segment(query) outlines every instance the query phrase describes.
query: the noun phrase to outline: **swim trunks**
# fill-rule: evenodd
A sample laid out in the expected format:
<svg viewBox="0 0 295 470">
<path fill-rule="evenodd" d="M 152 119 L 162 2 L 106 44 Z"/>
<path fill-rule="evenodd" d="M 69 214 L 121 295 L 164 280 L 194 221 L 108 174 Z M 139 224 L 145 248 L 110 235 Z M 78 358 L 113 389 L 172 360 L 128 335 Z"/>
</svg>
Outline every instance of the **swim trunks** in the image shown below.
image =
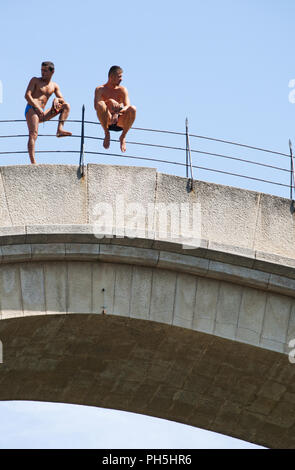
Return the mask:
<svg viewBox="0 0 295 470">
<path fill-rule="evenodd" d="M 111 131 L 116 131 L 118 132 L 123 130 L 123 128 L 120 128 L 122 127 L 115 125 L 117 124 L 113 124 L 109 125 L 108 129 Z"/>
<path fill-rule="evenodd" d="M 28 104 L 27 105 L 25 109 L 25 114 L 24 114 L 26 118 L 26 115 L 30 108 L 32 108 L 34 107 Z"/>
</svg>

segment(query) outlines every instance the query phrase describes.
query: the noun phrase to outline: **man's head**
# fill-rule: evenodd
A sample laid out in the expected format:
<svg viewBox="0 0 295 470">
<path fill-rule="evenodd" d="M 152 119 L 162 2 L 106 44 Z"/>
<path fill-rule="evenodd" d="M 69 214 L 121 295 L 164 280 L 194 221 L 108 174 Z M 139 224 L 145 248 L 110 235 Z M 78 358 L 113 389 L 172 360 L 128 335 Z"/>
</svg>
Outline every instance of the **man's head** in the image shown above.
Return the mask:
<svg viewBox="0 0 295 470">
<path fill-rule="evenodd" d="M 123 72 L 122 68 L 116 65 L 115 65 L 110 68 L 108 75 L 109 80 L 113 85 L 117 86 L 121 83 L 122 79 Z"/>
<path fill-rule="evenodd" d="M 50 79 L 54 72 L 54 65 L 52 62 L 48 61 L 43 61 L 41 65 L 41 70 L 42 78 L 45 79 Z"/>
</svg>

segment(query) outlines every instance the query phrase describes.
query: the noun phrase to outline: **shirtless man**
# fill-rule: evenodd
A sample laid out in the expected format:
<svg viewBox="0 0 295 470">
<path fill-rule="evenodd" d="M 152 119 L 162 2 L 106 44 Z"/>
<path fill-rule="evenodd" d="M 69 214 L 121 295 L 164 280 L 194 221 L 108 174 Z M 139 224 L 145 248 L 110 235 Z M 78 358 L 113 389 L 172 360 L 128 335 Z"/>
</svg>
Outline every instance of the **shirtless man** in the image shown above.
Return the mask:
<svg viewBox="0 0 295 470">
<path fill-rule="evenodd" d="M 95 89 L 94 103 L 94 107 L 97 113 L 98 118 L 104 130 L 105 134 L 103 145 L 105 149 L 108 149 L 110 145 L 110 130 L 117 131 L 122 131 L 120 138 L 120 147 L 122 152 L 126 152 L 126 135 L 135 120 L 136 114 L 136 110 L 135 106 L 131 106 L 129 100 L 127 88 L 120 86 L 122 80 L 123 70 L 118 66 L 112 66 L 109 71 L 108 76 L 108 80 L 106 84 L 99 86 Z"/>
<path fill-rule="evenodd" d="M 52 76 L 54 72 L 54 63 L 46 61 L 41 64 L 41 78 L 33 77 L 30 81 L 25 94 L 25 98 L 28 103 L 25 110 L 25 115 L 27 122 L 29 132 L 28 151 L 32 165 L 36 163 L 35 158 L 35 143 L 37 139 L 39 122 L 47 121 L 60 114 L 59 122 L 57 130 L 57 137 L 63 137 L 72 135 L 72 133 L 64 130 L 63 128 L 64 122 L 68 117 L 70 111 L 70 107 L 68 103 L 66 103 L 57 84 L 51 81 Z M 55 92 L 56 97 L 53 101 L 52 107 L 48 110 L 45 111 L 46 104 L 50 97 Z"/>
</svg>

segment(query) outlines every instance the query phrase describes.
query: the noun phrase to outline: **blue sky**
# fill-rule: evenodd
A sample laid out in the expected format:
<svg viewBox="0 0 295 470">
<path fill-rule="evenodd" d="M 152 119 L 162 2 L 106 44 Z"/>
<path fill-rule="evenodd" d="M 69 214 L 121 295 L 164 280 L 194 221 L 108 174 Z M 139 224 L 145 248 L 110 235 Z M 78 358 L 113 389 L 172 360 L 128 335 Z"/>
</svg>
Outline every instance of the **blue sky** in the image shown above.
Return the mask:
<svg viewBox="0 0 295 470">
<path fill-rule="evenodd" d="M 265 148 L 289 154 L 288 140 L 294 137 L 294 105 L 287 99 L 292 89 L 287 86 L 295 76 L 293 60 L 292 36 L 295 5 L 291 0 L 215 0 L 151 1 L 143 5 L 133 0 L 122 2 L 115 0 L 110 4 L 91 0 L 76 2 L 52 0 L 45 12 L 35 0 L 1 1 L 0 32 L 3 48 L 1 79 L 3 86 L 3 102 L 0 106 L 1 119 L 22 119 L 25 105 L 24 93 L 30 77 L 39 75 L 41 60 L 52 60 L 56 66 L 54 79 L 71 105 L 71 119 L 80 119 L 82 103 L 86 105 L 86 120 L 97 120 L 93 105 L 94 88 L 106 81 L 109 67 L 116 63 L 124 69 L 123 84 L 128 88 L 131 101 L 137 108 L 137 117 L 134 127 L 167 130 L 182 132 L 188 116 L 190 133 L 227 140 Z M 222 158 L 193 153 L 193 165 L 289 184 L 289 173 Z M 227 155 L 289 169 L 289 158 L 208 141 L 201 139 L 191 139 L 191 149 Z M 288 197 L 289 188 L 196 169 L 195 178 L 267 192 Z M 103 155 L 86 155 L 86 162 L 155 166 L 161 171 L 185 176 L 185 167 Z M 130 144 L 127 148 L 127 155 L 164 159 L 185 163 L 184 151 L 158 149 Z M 128 136 L 129 141 L 184 147 L 184 137 L 132 130 Z M 80 143 L 78 138 L 58 140 L 54 137 L 39 137 L 36 150 L 79 150 Z M 39 154 L 38 163 L 77 163 L 78 154 Z M 2 151 L 26 150 L 26 138 L 2 139 Z M 1 125 L 1 135 L 26 134 L 26 123 Z M 28 163 L 28 155 L 1 156 L 2 164 Z M 101 140 L 87 139 L 86 151 L 103 151 Z M 85 134 L 102 138 L 101 126 L 87 125 Z M 50 122 L 40 126 L 40 134 L 55 134 L 56 123 Z M 80 133 L 80 124 L 69 123 L 67 127 L 75 134 Z M 118 142 L 112 142 L 109 153 L 120 154 Z M 113 133 L 111 138 L 118 140 L 118 134 Z"/>
<path fill-rule="evenodd" d="M 177 423 L 138 414 L 85 406 L 39 402 L 17 402 L 0 402 L 0 449 L 31 448 L 100 448 L 105 449 L 140 448 L 155 449 L 159 448 L 168 449 L 205 449 L 220 448 L 243 449 L 254 449 L 260 447 L 241 440 Z"/>
<path fill-rule="evenodd" d="M 0 120 L 22 119 L 25 106 L 24 93 L 30 77 L 40 75 L 40 65 L 43 60 L 52 60 L 56 67 L 54 78 L 71 107 L 70 119 L 80 119 L 82 103 L 86 105 L 86 120 L 96 121 L 93 105 L 94 87 L 105 82 L 110 65 L 118 64 L 124 69 L 123 84 L 128 88 L 131 101 L 137 108 L 135 127 L 183 132 L 186 116 L 192 134 L 239 142 L 288 154 L 288 138 L 295 139 L 294 113 L 295 106 L 289 98 L 295 86 L 288 87 L 295 75 L 293 43 L 295 4 L 292 0 L 184 0 L 180 2 L 163 0 L 140 3 L 134 0 L 103 2 L 88 0 L 81 2 L 52 0 L 48 5 L 32 0 L 1 0 L 0 33 L 2 48 L 0 76 L 2 87 L 2 102 L 0 106 Z M 289 184 L 289 173 L 193 152 L 193 165 L 201 166 Z M 242 158 L 289 169 L 289 158 L 227 145 L 202 139 L 191 138 L 192 149 Z M 290 189 L 203 170 L 195 170 L 195 178 L 225 184 L 232 185 L 288 197 Z M 114 157 L 110 153 L 120 153 L 118 141 L 113 141 L 107 155 L 86 155 L 86 162 L 150 166 L 157 167 L 159 171 L 185 176 L 184 168 L 160 163 L 131 160 L 126 157 Z M 183 147 L 185 143 L 183 136 L 145 132 L 133 129 L 127 137 L 128 141 Z M 184 151 L 158 149 L 128 143 L 126 154 L 185 162 Z M 36 150 L 79 150 L 80 143 L 78 138 L 58 140 L 54 137 L 39 137 Z M 29 416 L 27 405 L 14 407 L 6 404 L 2 405 L 1 425 L 10 422 L 10 435 L 13 440 L 12 422 L 16 422 L 18 414 Z M 78 153 L 37 154 L 37 163 L 78 163 Z M 0 139 L 1 151 L 26 151 L 26 137 Z M 1 123 L 0 135 L 27 134 L 25 123 Z M 1 155 L 1 165 L 29 164 L 28 154 Z M 103 152 L 101 140 L 86 139 L 86 150 Z M 101 126 L 88 124 L 85 134 L 103 138 Z M 51 122 L 40 126 L 40 134 L 55 134 L 56 123 Z M 80 124 L 68 123 L 67 128 L 75 134 L 79 134 Z M 0 448 L 9 444 L 0 437 Z M 35 415 L 31 406 L 33 427 Z M 38 416 L 43 414 L 38 403 Z M 30 428 L 26 421 L 26 437 Z M 61 416 L 57 410 L 54 416 Z M 112 138 L 119 139 L 116 133 Z"/>
</svg>

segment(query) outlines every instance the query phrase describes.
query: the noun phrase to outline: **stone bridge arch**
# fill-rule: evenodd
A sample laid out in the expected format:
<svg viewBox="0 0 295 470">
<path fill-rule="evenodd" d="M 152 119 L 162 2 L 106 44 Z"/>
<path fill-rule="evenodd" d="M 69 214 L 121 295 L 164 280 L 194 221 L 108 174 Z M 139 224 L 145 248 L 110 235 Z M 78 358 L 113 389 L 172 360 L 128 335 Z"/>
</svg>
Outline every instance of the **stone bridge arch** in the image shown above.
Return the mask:
<svg viewBox="0 0 295 470">
<path fill-rule="evenodd" d="M 0 400 L 38 400 L 91 405 L 136 412 L 182 422 L 270 447 L 294 447 L 293 433 L 295 418 L 294 364 L 289 361 L 289 340 L 295 337 L 294 318 L 294 227 L 288 199 L 197 181 L 195 193 L 186 193 L 186 179 L 157 173 L 154 169 L 97 165 L 88 165 L 85 179 L 77 179 L 77 167 L 58 165 L 38 165 L 0 168 L 0 255 L 0 339 L 3 344 L 3 362 L 0 366 Z M 188 249 L 186 235 L 173 233 L 167 217 L 167 230 L 164 239 L 151 211 L 152 226 L 147 227 L 148 213 L 155 203 L 199 205 L 201 235 L 195 246 Z M 114 218 L 108 220 L 105 232 L 97 236 L 97 204 L 106 203 L 115 206 L 118 194 L 123 194 L 126 202 L 141 203 L 137 217 L 138 236 L 130 238 L 124 232 L 129 223 L 134 225 L 134 217 L 119 220 L 121 237 L 112 237 Z"/>
</svg>

